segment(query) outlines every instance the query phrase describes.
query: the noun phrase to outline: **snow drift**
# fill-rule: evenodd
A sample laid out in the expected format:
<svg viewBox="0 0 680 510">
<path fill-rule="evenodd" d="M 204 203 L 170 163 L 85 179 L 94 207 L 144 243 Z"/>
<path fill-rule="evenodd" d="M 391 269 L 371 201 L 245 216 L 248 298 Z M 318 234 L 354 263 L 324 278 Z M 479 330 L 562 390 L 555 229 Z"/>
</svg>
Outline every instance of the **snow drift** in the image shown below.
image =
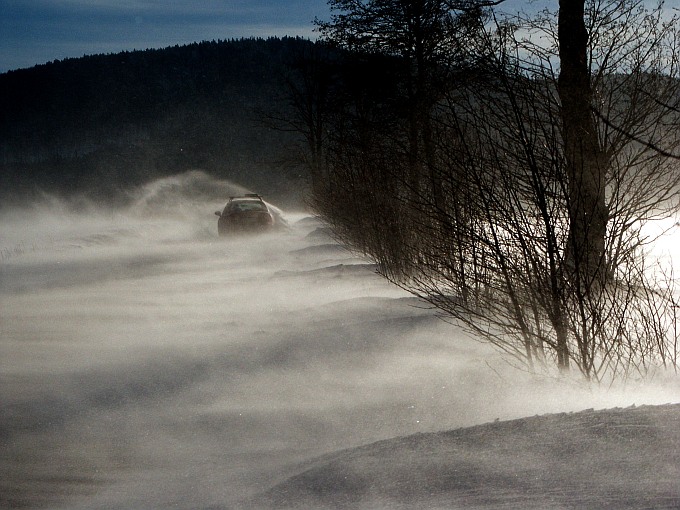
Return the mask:
<svg viewBox="0 0 680 510">
<path fill-rule="evenodd" d="M 326 456 L 308 464 L 301 473 L 278 485 L 250 503 L 254 508 L 387 508 L 391 509 L 524 508 L 547 509 L 582 508 L 679 508 L 680 502 L 680 404 L 556 414 L 488 424 L 445 432 L 414 435 L 380 442 Z"/>
</svg>

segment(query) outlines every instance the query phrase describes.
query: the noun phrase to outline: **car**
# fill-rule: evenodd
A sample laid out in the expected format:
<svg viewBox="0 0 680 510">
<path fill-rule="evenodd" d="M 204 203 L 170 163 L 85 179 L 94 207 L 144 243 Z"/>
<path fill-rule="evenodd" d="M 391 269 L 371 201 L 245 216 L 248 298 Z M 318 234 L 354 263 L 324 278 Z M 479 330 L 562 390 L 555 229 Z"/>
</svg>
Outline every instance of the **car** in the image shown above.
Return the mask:
<svg viewBox="0 0 680 510">
<path fill-rule="evenodd" d="M 231 197 L 222 211 L 216 211 L 215 214 L 219 217 L 218 222 L 218 232 L 219 236 L 225 236 L 237 233 L 259 232 L 269 230 L 273 228 L 275 223 L 275 218 L 268 206 L 260 195 L 256 194 L 246 194 L 242 196 Z"/>
</svg>

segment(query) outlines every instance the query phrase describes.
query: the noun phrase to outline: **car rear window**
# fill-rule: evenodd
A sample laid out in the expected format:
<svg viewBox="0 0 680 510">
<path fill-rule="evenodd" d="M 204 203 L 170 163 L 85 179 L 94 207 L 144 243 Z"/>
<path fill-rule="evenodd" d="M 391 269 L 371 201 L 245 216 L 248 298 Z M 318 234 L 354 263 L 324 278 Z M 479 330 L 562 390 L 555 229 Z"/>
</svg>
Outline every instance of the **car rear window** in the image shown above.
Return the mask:
<svg viewBox="0 0 680 510">
<path fill-rule="evenodd" d="M 256 211 L 267 211 L 266 205 L 262 202 L 258 201 L 242 201 L 237 202 L 231 202 L 230 210 L 235 212 Z"/>
</svg>

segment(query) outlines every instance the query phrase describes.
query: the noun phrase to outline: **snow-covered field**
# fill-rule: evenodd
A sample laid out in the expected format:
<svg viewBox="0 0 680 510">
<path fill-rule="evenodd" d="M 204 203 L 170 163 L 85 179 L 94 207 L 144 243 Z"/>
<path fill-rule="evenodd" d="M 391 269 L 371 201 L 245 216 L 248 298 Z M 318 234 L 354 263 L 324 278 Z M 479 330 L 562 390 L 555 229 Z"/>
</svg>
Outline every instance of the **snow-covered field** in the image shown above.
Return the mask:
<svg viewBox="0 0 680 510">
<path fill-rule="evenodd" d="M 18 211 L 3 210 L 0 220 L 0 507 L 85 509 L 231 508 L 237 501 L 264 492 L 300 471 L 300 466 L 318 456 L 384 439 L 421 432 L 440 431 L 539 414 L 680 401 L 679 381 L 661 377 L 650 383 L 598 389 L 533 377 L 509 367 L 493 350 L 470 339 L 402 291 L 382 280 L 368 263 L 334 243 L 318 221 L 301 212 L 284 211 L 291 229 L 262 236 L 218 240 L 214 213 L 238 187 L 193 173 L 152 183 L 141 190 L 130 208 L 109 212 L 89 203 L 71 207 L 50 199 Z"/>
</svg>

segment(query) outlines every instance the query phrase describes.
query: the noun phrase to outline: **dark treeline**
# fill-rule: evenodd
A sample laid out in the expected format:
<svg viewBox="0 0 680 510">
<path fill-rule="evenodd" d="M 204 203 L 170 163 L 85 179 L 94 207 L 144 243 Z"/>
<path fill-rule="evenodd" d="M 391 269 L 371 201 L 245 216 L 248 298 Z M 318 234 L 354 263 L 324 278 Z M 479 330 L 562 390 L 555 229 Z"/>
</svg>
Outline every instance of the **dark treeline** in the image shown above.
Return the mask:
<svg viewBox="0 0 680 510">
<path fill-rule="evenodd" d="M 275 193 L 294 199 L 301 184 L 299 168 L 288 160 L 286 151 L 294 135 L 273 128 L 262 120 L 269 111 L 285 112 L 287 103 L 284 77 L 291 61 L 315 43 L 299 38 L 271 38 L 205 42 L 156 50 L 136 51 L 63 60 L 0 75 L 0 188 L 4 197 L 23 197 L 38 190 L 67 194 L 77 192 L 115 200 L 121 196 L 119 192 L 152 178 L 198 168 L 269 194 Z"/>
</svg>

